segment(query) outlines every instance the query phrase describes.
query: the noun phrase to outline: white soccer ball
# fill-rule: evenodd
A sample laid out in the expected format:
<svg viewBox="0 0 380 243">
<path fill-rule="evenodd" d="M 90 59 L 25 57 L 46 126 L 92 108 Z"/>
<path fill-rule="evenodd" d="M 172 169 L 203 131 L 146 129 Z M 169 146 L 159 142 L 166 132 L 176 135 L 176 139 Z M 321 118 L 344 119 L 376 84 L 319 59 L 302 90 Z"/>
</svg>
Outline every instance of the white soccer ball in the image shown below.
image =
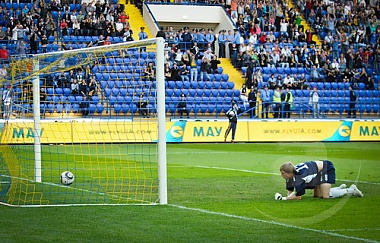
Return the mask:
<svg viewBox="0 0 380 243">
<path fill-rule="evenodd" d="M 282 195 L 279 193 L 275 193 L 275 200 L 282 200 Z"/>
<path fill-rule="evenodd" d="M 227 113 L 228 116 L 233 117 L 235 115 L 235 111 L 233 110 L 229 110 Z"/>
<path fill-rule="evenodd" d="M 71 185 L 74 181 L 74 174 L 72 172 L 68 171 L 65 171 L 61 173 L 60 178 L 60 182 L 65 185 Z"/>
</svg>

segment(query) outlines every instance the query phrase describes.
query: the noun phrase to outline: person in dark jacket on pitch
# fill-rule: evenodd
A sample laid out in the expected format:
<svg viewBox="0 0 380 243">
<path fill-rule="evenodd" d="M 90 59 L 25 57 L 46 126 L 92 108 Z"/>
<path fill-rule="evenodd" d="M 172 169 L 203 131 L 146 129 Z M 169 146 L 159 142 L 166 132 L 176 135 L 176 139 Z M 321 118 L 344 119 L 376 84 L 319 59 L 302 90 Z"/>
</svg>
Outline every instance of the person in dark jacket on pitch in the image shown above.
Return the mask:
<svg viewBox="0 0 380 243">
<path fill-rule="evenodd" d="M 236 130 L 237 126 L 238 115 L 241 113 L 241 110 L 237 104 L 238 103 L 234 100 L 232 100 L 231 103 L 231 107 L 226 113 L 226 115 L 229 120 L 229 125 L 225 133 L 224 140 L 224 142 L 226 142 L 228 135 L 232 130 L 231 143 L 234 143 Z"/>
</svg>

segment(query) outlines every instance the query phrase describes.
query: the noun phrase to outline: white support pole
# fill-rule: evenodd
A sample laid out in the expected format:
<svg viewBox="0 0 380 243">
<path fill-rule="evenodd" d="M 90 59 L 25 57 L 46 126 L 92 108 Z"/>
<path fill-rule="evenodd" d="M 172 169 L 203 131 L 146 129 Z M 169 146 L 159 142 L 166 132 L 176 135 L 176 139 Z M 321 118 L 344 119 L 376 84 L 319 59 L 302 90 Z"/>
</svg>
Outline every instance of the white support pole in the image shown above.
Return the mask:
<svg viewBox="0 0 380 243">
<path fill-rule="evenodd" d="M 168 204 L 167 193 L 167 171 L 166 148 L 166 134 L 165 99 L 165 90 L 164 67 L 164 38 L 158 38 L 156 44 L 156 72 L 157 94 L 157 104 L 158 126 L 158 174 L 159 186 L 158 190 L 159 194 L 159 204 Z"/>
<path fill-rule="evenodd" d="M 34 174 L 36 183 L 37 182 L 42 182 L 42 177 L 41 154 L 41 134 L 40 111 L 40 82 L 39 77 L 37 74 L 33 79 L 33 108 L 34 130 L 34 145 L 35 172 Z M 38 59 L 33 59 L 33 72 L 37 72 L 39 69 L 39 64 Z"/>
</svg>

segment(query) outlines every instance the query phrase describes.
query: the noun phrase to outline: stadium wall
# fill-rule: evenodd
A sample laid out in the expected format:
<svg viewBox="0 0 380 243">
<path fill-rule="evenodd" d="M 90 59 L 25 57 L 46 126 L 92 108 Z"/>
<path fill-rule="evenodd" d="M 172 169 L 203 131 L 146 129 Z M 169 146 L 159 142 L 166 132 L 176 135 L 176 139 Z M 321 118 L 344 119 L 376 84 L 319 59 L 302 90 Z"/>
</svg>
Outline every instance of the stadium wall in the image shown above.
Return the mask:
<svg viewBox="0 0 380 243">
<path fill-rule="evenodd" d="M 229 17 L 225 14 L 225 10 L 220 6 L 210 6 L 188 5 L 158 4 L 151 3 L 143 5 L 143 14 L 144 20 L 147 24 L 150 30 L 155 31 L 154 30 L 158 31 L 158 27 L 157 24 L 164 23 L 172 23 L 169 25 L 180 25 L 181 28 L 187 26 L 191 26 L 196 28 L 200 28 L 206 26 L 210 26 L 210 24 L 216 26 L 214 29 L 214 33 L 216 34 L 223 29 L 227 30 L 231 30 L 235 28 L 233 23 Z"/>
<path fill-rule="evenodd" d="M 235 142 L 299 142 L 342 141 L 380 141 L 380 121 L 335 121 L 239 121 L 236 134 Z M 52 120 L 42 122 L 41 143 L 46 144 L 80 143 L 135 142 L 155 142 L 157 139 L 157 128 L 156 123 L 150 122 L 144 122 L 138 125 L 132 121 L 110 121 L 98 120 L 100 121 L 86 120 L 80 121 L 76 120 L 56 121 Z M 224 133 L 228 126 L 228 121 L 181 121 L 167 122 L 166 133 L 167 142 L 173 143 L 188 142 L 222 142 L 224 139 Z M 3 133 L 1 144 L 32 144 L 35 135 L 32 121 L 20 122 L 4 123 L 0 123 L 0 128 Z"/>
</svg>

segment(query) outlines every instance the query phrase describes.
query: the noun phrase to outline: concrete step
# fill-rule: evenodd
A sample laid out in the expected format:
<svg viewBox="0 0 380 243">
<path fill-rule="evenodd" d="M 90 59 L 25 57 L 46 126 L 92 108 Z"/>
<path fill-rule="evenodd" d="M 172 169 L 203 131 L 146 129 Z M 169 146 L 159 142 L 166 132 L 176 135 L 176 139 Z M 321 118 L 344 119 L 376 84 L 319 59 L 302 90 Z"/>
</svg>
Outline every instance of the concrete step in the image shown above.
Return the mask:
<svg viewBox="0 0 380 243">
<path fill-rule="evenodd" d="M 245 79 L 243 76 L 242 71 L 235 68 L 232 64 L 230 58 L 219 58 L 219 59 L 221 63 L 219 66 L 223 68 L 223 73 L 225 73 L 229 75 L 229 81 L 231 81 L 235 83 L 235 89 L 240 89 L 243 83 L 245 83 Z"/>
</svg>

